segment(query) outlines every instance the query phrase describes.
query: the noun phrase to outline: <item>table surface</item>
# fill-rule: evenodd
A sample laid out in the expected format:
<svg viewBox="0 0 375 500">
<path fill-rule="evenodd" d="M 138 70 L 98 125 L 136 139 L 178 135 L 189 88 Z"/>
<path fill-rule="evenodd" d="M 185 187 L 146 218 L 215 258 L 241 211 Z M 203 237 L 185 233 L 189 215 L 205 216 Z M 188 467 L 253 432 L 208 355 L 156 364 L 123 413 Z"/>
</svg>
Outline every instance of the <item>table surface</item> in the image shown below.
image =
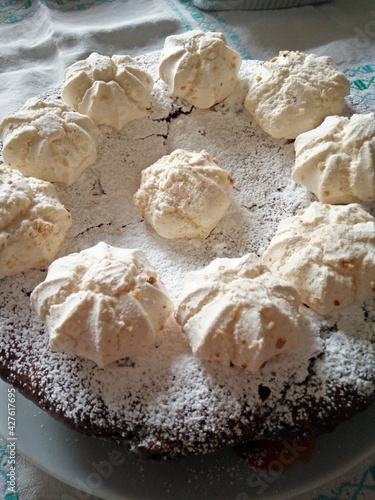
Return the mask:
<svg viewBox="0 0 375 500">
<path fill-rule="evenodd" d="M 127 54 L 134 56 L 161 49 L 166 36 L 194 29 L 223 32 L 231 45 L 246 59 L 266 60 L 273 57 L 281 50 L 296 50 L 330 56 L 351 81 L 351 93 L 360 101 L 365 101 L 370 108 L 375 110 L 375 0 L 339 0 L 289 9 L 269 10 L 199 10 L 191 0 L 141 0 L 134 2 L 123 0 L 22 0 L 12 0 L 0 3 L 0 120 L 15 111 L 30 97 L 38 96 L 48 89 L 56 88 L 61 84 L 65 68 L 95 51 L 106 55 Z M 7 500 L 25 499 L 30 500 L 73 498 L 98 498 L 92 494 L 75 489 L 48 474 L 17 452 L 17 473 L 15 493 L 6 495 L 6 483 L 12 451 L 7 440 L 0 440 L 0 489 Z M 369 499 L 375 496 L 375 455 L 370 455 L 341 475 L 305 495 L 297 495 L 302 499 Z M 233 5 L 241 2 L 210 2 L 220 8 L 224 3 Z"/>
</svg>

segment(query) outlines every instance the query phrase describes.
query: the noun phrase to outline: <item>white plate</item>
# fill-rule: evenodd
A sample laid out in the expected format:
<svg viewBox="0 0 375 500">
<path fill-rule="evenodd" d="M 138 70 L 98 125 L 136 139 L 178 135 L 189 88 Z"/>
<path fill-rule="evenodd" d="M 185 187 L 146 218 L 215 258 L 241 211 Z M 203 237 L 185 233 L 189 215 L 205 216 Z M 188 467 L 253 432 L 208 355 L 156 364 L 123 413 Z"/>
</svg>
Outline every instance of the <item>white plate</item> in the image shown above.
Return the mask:
<svg viewBox="0 0 375 500">
<path fill-rule="evenodd" d="M 253 470 L 230 449 L 204 456 L 190 457 L 174 463 L 141 462 L 129 454 L 126 449 L 97 439 L 88 437 L 70 429 L 17 393 L 17 422 L 16 431 L 18 452 L 51 475 L 74 487 L 107 500 L 132 499 L 208 499 L 247 500 L 251 498 L 280 500 L 303 494 L 332 480 L 367 458 L 375 451 L 375 436 L 373 430 L 375 418 L 375 403 L 366 411 L 338 427 L 334 432 L 319 437 L 312 459 L 308 465 L 298 462 L 283 474 L 272 474 Z M 0 380 L 0 430 L 0 434 L 7 438 L 6 398 L 8 385 Z"/>
</svg>

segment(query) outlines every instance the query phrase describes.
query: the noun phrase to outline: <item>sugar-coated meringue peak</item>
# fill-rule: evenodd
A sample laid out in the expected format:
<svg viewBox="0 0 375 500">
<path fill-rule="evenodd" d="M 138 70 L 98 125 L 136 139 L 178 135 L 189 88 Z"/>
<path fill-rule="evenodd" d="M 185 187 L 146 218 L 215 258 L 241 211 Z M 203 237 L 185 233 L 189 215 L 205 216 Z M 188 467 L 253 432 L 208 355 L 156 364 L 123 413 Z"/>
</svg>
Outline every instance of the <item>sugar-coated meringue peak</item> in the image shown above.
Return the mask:
<svg viewBox="0 0 375 500">
<path fill-rule="evenodd" d="M 71 215 L 60 202 L 55 188 L 52 184 L 32 177 L 25 177 L 20 171 L 1 164 L 0 169 L 0 278 L 16 274 L 34 268 L 44 268 L 50 264 L 55 257 L 72 223 Z"/>
<path fill-rule="evenodd" d="M 326 116 L 340 114 L 345 106 L 345 98 L 350 92 L 350 82 L 338 68 L 330 57 L 304 53 L 297 51 L 280 51 L 279 55 L 265 62 L 256 69 L 249 80 L 249 89 L 245 101 L 245 107 L 259 126 L 271 136 L 277 138 L 294 139 L 300 134 L 319 126 Z"/>
<path fill-rule="evenodd" d="M 38 178 L 50 182 L 54 182 L 69 186 L 79 178 L 86 169 L 94 163 L 97 157 L 96 141 L 99 135 L 99 130 L 95 123 L 88 117 L 74 111 L 66 104 L 59 100 L 44 101 L 31 97 L 17 112 L 3 120 L 0 124 L 0 136 L 3 141 L 3 159 L 8 165 L 21 171 L 24 175 Z"/>
<path fill-rule="evenodd" d="M 62 99 L 74 109 L 88 116 L 98 125 L 109 125 L 121 130 L 130 121 L 144 117 L 150 105 L 150 98 L 153 87 L 153 78 L 137 64 L 130 56 L 122 55 L 105 56 L 94 52 L 87 59 L 76 62 L 65 71 L 65 78 L 62 91 Z"/>
<path fill-rule="evenodd" d="M 185 239 L 198 238 L 206 238 L 218 223 L 230 205 L 232 197 L 233 180 L 227 171 L 219 167 L 217 160 L 205 151 L 193 152 L 179 149 L 160 159 L 155 163 L 142 171 L 141 184 L 134 196 L 134 202 L 143 217 L 145 217 L 159 235 L 167 239 L 181 238 Z"/>
<path fill-rule="evenodd" d="M 206 32 L 194 30 L 180 35 L 173 35 L 166 38 L 160 61 L 159 70 L 160 77 L 166 82 L 171 96 L 185 99 L 196 107 L 206 109 L 223 100 L 231 94 L 235 88 L 237 81 L 237 76 L 242 60 L 241 55 L 227 45 L 226 38 L 222 33 L 212 32 Z"/>
<path fill-rule="evenodd" d="M 136 355 L 153 342 L 173 309 L 173 305 L 162 282 L 158 278 L 155 270 L 142 251 L 135 249 L 121 249 L 101 242 L 91 248 L 62 257 L 51 264 L 46 279 L 35 288 L 31 296 L 32 306 L 46 323 L 50 334 L 51 349 L 90 359 L 101 367 L 128 356 Z"/>
<path fill-rule="evenodd" d="M 349 118 L 341 116 L 330 116 L 317 128 L 299 135 L 294 142 L 296 157 L 292 173 L 294 181 L 302 184 L 315 194 L 322 203 L 337 204 L 370 202 L 375 200 L 375 112 L 365 114 L 354 114 Z"/>
<path fill-rule="evenodd" d="M 322 315 L 329 314 L 344 307 L 375 297 L 375 219 L 358 204 L 334 205 L 313 202 L 307 209 L 301 210 L 294 216 L 283 219 L 262 258 L 272 271 L 295 286 L 301 297 L 301 301 Z"/>
<path fill-rule="evenodd" d="M 299 296 L 295 288 L 285 281 L 272 275 L 266 265 L 254 254 L 247 254 L 240 258 L 218 258 L 201 270 L 191 272 L 186 275 L 181 299 L 175 311 L 176 320 L 181 326 L 191 346 L 194 355 L 203 360 L 226 365 L 232 364 L 253 372 L 257 371 L 271 358 L 289 349 L 295 348 L 299 343 Z"/>
</svg>

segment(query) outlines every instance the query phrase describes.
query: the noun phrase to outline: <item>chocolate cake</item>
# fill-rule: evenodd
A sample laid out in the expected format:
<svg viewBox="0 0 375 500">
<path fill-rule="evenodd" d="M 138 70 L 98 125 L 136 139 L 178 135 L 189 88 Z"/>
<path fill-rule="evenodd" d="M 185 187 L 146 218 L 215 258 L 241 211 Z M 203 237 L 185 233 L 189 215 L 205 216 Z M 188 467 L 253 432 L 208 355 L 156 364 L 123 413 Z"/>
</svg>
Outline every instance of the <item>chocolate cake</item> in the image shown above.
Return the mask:
<svg viewBox="0 0 375 500">
<path fill-rule="evenodd" d="M 341 310 L 324 318 L 303 305 L 302 342 L 298 348 L 281 354 L 270 360 L 255 374 L 237 367 L 216 365 L 195 359 L 172 315 L 155 343 L 140 355 L 120 360 L 104 369 L 89 360 L 51 351 L 45 325 L 30 308 L 30 293 L 45 277 L 46 271 L 32 270 L 2 279 L 0 291 L 0 376 L 47 412 L 78 431 L 124 444 L 138 457 L 172 459 L 192 454 L 205 453 L 249 440 L 296 438 L 306 438 L 331 430 L 345 420 L 368 407 L 375 400 L 375 309 L 373 300 Z M 60 200 L 71 213 L 73 222 L 59 256 L 79 251 L 102 241 L 114 246 L 142 249 L 157 270 L 171 297 L 177 303 L 185 273 L 208 265 L 215 257 L 239 257 L 248 252 L 263 253 L 281 220 L 308 206 L 316 198 L 303 187 L 292 182 L 290 172 L 294 159 L 293 142 L 271 138 L 252 122 L 243 105 L 247 89 L 247 77 L 258 62 L 243 61 L 236 90 L 227 99 L 207 110 L 201 110 L 178 99 L 170 99 L 165 85 L 157 76 L 159 53 L 152 53 L 136 59 L 156 80 L 148 116 L 132 122 L 119 131 L 107 126 L 100 126 L 97 161 L 70 187 L 57 186 Z M 133 196 L 139 186 L 141 170 L 178 148 L 194 151 L 207 150 L 234 179 L 233 203 L 208 238 L 201 240 L 163 240 L 141 217 L 133 203 Z M 368 111 L 348 97 L 346 113 Z M 60 97 L 60 89 L 46 94 L 45 99 Z"/>
</svg>

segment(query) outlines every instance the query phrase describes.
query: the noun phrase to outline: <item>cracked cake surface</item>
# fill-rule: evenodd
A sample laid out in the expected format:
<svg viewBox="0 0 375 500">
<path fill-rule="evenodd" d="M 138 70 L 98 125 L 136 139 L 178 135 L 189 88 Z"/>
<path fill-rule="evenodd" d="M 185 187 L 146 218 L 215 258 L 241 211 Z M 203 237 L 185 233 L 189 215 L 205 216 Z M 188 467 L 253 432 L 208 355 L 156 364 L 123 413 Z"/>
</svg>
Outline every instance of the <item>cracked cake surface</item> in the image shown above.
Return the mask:
<svg viewBox="0 0 375 500">
<path fill-rule="evenodd" d="M 306 307 L 301 308 L 301 345 L 270 360 L 258 372 L 252 373 L 235 366 L 217 366 L 194 357 L 178 325 L 171 316 L 155 343 L 136 355 L 124 358 L 102 370 L 89 360 L 51 351 L 45 325 L 30 308 L 30 295 L 35 287 L 45 279 L 46 271 L 33 270 L 2 280 L 0 292 L 0 375 L 52 415 L 80 431 L 126 444 L 136 455 L 144 457 L 174 458 L 193 453 L 203 453 L 250 439 L 277 439 L 312 436 L 334 428 L 337 424 L 369 406 L 375 397 L 375 312 L 373 299 L 323 318 Z M 247 90 L 247 78 L 258 62 L 244 60 L 235 92 L 224 101 L 207 110 L 198 109 L 185 102 L 169 98 L 166 86 L 157 76 L 159 52 L 136 58 L 155 81 L 149 114 L 118 131 L 109 126 L 100 126 L 97 161 L 70 187 L 57 186 L 59 198 L 71 213 L 73 222 L 59 256 L 83 250 L 103 241 L 112 246 L 142 249 L 165 285 L 172 299 L 177 302 L 181 294 L 183 278 L 187 272 L 202 268 L 218 257 L 239 257 L 249 252 L 261 255 L 269 243 L 281 220 L 310 205 L 313 195 L 290 178 L 295 149 L 290 141 L 271 138 L 252 122 L 243 105 Z M 178 148 L 196 151 L 204 149 L 217 158 L 234 180 L 232 204 L 208 238 L 201 240 L 164 240 L 148 225 L 134 205 L 132 198 L 139 187 L 142 170 Z M 61 94 L 58 88 L 44 97 L 56 99 Z"/>
</svg>

